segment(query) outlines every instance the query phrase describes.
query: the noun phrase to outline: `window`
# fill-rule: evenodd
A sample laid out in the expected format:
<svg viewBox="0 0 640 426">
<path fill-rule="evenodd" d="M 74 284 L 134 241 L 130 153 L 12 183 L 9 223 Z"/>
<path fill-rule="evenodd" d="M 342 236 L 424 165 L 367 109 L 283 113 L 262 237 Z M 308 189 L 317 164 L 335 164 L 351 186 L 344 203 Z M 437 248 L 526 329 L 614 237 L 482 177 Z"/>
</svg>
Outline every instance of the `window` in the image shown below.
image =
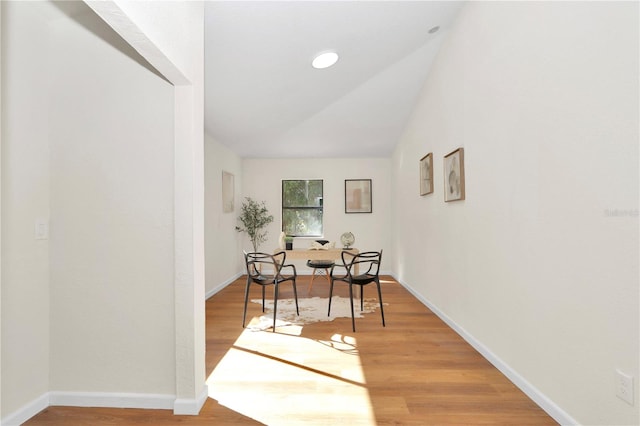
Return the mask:
<svg viewBox="0 0 640 426">
<path fill-rule="evenodd" d="M 282 180 L 282 230 L 285 234 L 295 236 L 323 236 L 323 180 Z"/>
</svg>

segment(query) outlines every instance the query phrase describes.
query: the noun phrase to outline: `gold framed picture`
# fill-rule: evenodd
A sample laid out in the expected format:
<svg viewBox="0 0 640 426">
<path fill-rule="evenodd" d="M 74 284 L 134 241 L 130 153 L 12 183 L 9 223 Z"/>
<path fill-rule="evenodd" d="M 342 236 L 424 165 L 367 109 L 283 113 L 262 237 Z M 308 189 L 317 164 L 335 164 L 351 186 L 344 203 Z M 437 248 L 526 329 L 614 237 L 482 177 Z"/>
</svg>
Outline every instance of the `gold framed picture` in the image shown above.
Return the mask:
<svg viewBox="0 0 640 426">
<path fill-rule="evenodd" d="M 445 202 L 461 200 L 465 200 L 465 186 L 464 163 L 464 148 L 459 148 L 444 157 L 444 196 Z"/>
<path fill-rule="evenodd" d="M 222 170 L 222 197 L 223 213 L 229 213 L 234 211 L 234 190 L 235 192 L 234 183 L 234 175 L 231 173 Z"/>
<path fill-rule="evenodd" d="M 429 153 L 420 159 L 420 195 L 423 196 L 432 193 L 434 189 L 433 182 L 433 153 Z"/>
<path fill-rule="evenodd" d="M 372 213 L 372 179 L 347 179 L 345 182 L 345 213 Z"/>
</svg>

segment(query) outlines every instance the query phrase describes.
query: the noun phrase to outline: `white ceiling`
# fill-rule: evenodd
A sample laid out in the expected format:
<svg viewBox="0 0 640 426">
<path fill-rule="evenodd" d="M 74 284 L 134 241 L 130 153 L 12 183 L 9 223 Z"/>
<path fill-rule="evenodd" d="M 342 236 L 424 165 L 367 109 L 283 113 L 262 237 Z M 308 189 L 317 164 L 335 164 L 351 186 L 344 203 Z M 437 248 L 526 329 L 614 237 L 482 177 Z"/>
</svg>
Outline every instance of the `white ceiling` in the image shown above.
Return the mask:
<svg viewBox="0 0 640 426">
<path fill-rule="evenodd" d="M 402 132 L 440 44 L 461 6 L 461 2 L 411 1 L 317 1 L 214 1 L 206 3 L 205 44 L 205 132 L 241 156 L 254 158 L 313 157 L 389 157 Z M 334 49 L 341 57 L 335 66 L 322 70 L 313 69 L 310 64 L 316 53 Z M 437 25 L 441 29 L 433 34 L 428 31 Z"/>
</svg>

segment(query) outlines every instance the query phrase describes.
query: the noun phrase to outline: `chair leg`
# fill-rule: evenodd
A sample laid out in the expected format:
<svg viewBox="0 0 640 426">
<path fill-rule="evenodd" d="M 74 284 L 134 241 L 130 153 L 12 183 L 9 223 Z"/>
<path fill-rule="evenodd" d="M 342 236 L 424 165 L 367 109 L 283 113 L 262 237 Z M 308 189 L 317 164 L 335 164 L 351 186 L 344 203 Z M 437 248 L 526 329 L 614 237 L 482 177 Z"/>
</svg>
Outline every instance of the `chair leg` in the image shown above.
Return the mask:
<svg viewBox="0 0 640 426">
<path fill-rule="evenodd" d="M 273 327 L 272 331 L 275 332 L 276 326 L 277 309 L 278 295 L 279 291 L 278 290 L 278 283 L 276 282 L 274 286 L 274 306 L 273 323 Z"/>
<path fill-rule="evenodd" d="M 378 290 L 379 300 L 381 314 L 382 318 L 382 323 L 384 328 L 386 326 L 385 323 L 384 315 L 382 298 L 381 291 L 381 286 L 379 281 L 377 280 L 376 282 Z"/>
<path fill-rule="evenodd" d="M 330 279 L 330 288 L 329 299 L 328 308 L 328 312 L 327 316 L 331 315 L 330 314 L 331 304 L 332 298 L 332 294 L 334 282 L 333 279 Z"/>
<path fill-rule="evenodd" d="M 353 296 L 353 286 L 350 282 L 349 285 L 350 303 L 352 318 L 352 327 L 354 333 L 355 331 L 355 317 L 354 313 Z"/>
<path fill-rule="evenodd" d="M 242 324 L 243 328 L 245 328 L 246 316 L 248 299 L 250 282 L 252 281 L 248 277 L 245 289 L 244 309 L 243 314 L 243 320 Z"/>
<path fill-rule="evenodd" d="M 361 309 L 361 313 L 363 310 L 363 306 L 364 296 L 363 291 L 364 293 L 364 285 L 361 285 L 360 288 L 360 293 Z"/>
<path fill-rule="evenodd" d="M 309 284 L 308 290 L 308 294 L 310 294 L 313 284 L 313 283 L 315 276 L 316 272 L 316 268 L 313 268 L 312 272 L 310 286 Z"/>
<path fill-rule="evenodd" d="M 264 314 L 265 310 L 265 287 L 263 284 L 262 289 L 262 311 Z"/>
<path fill-rule="evenodd" d="M 328 282 L 330 282 L 330 270 L 331 269 L 327 268 L 325 270 L 325 275 Z"/>
<path fill-rule="evenodd" d="M 292 281 L 293 285 L 294 296 L 296 307 L 296 312 L 299 317 L 299 310 L 298 301 L 297 290 L 296 281 L 295 279 Z"/>
<path fill-rule="evenodd" d="M 318 268 L 314 268 L 311 276 L 311 280 L 310 284 L 308 288 L 308 294 L 310 294 L 313 283 L 316 276 L 318 275 L 317 272 L 319 272 Z M 324 274 L 328 282 L 331 283 L 330 272 L 330 268 L 321 268 L 324 269 Z"/>
</svg>

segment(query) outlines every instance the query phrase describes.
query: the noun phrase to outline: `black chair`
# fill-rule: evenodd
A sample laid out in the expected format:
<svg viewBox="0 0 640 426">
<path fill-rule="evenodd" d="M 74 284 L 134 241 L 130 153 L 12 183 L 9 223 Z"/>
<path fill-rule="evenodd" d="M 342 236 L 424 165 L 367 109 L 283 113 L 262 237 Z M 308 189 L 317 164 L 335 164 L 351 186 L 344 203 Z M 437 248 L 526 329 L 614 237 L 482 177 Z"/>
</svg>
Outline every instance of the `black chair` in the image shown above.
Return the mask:
<svg viewBox="0 0 640 426">
<path fill-rule="evenodd" d="M 333 286 L 335 281 L 341 281 L 349 284 L 349 291 L 351 307 L 352 321 L 352 328 L 355 333 L 355 320 L 353 300 L 353 285 L 360 286 L 360 290 L 361 312 L 363 308 L 364 295 L 363 290 L 365 285 L 376 282 L 377 288 L 383 327 L 385 323 L 379 275 L 379 271 L 382 254 L 382 250 L 379 252 L 372 251 L 354 254 L 344 250 L 341 255 L 343 263 L 342 265 L 337 264 L 330 270 L 330 286 L 328 316 L 330 314 Z M 341 273 L 344 268 L 345 274 Z"/>
<path fill-rule="evenodd" d="M 330 270 L 336 263 L 332 260 L 319 260 L 311 259 L 306 261 L 306 265 L 311 268 L 313 268 L 310 284 L 308 288 L 308 293 L 310 293 L 313 285 L 314 280 L 317 275 L 325 275 L 328 281 L 330 282 L 329 274 Z"/>
<path fill-rule="evenodd" d="M 249 290 L 251 283 L 259 284 L 262 288 L 262 308 L 264 313 L 265 307 L 265 286 L 274 285 L 274 299 L 273 330 L 275 333 L 276 323 L 277 305 L 279 290 L 279 284 L 288 281 L 292 281 L 297 315 L 299 315 L 296 281 L 297 275 L 295 266 L 291 264 L 285 264 L 286 258 L 286 253 L 282 251 L 273 255 L 258 252 L 244 253 L 247 272 L 247 279 L 245 293 L 243 320 L 243 328 L 245 327 L 247 306 L 249 294 Z M 291 268 L 291 274 L 283 274 L 284 268 Z"/>
</svg>

